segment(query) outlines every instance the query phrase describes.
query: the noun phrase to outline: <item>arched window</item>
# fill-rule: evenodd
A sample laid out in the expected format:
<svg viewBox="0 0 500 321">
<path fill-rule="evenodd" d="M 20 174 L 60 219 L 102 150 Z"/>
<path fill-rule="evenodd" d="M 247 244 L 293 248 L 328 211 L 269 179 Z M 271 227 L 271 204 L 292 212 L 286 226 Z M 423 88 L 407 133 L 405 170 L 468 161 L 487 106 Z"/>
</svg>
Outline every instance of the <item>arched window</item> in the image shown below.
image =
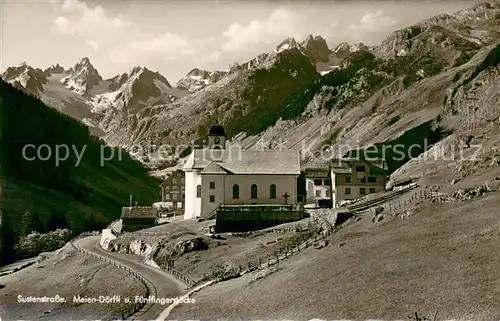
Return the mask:
<svg viewBox="0 0 500 321">
<path fill-rule="evenodd" d="M 197 198 L 201 198 L 201 185 L 197 185 L 196 190 L 196 196 Z"/>
<path fill-rule="evenodd" d="M 270 193 L 269 191 L 270 195 L 269 198 L 272 199 L 276 199 L 276 186 L 275 184 L 271 184 L 270 187 Z"/>
<path fill-rule="evenodd" d="M 252 184 L 251 187 L 251 199 L 257 199 L 257 194 L 258 196 L 257 190 L 257 186 L 256 184 Z"/>
<path fill-rule="evenodd" d="M 233 199 L 239 199 L 239 185 L 235 184 L 234 186 L 233 184 Z"/>
</svg>

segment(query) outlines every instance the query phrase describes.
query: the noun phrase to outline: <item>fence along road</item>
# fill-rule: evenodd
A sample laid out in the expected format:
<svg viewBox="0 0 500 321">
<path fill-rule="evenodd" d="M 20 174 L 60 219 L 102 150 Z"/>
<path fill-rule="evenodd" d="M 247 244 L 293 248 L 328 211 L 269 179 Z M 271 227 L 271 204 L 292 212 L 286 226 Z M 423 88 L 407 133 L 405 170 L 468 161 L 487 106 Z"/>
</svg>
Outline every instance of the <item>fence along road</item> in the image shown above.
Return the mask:
<svg viewBox="0 0 500 321">
<path fill-rule="evenodd" d="M 143 257 L 133 254 L 127 254 L 108 252 L 102 249 L 99 244 L 100 236 L 85 237 L 74 241 L 75 246 L 93 254 L 109 259 L 109 261 L 118 263 L 127 267 L 135 271 L 145 279 L 151 282 L 156 290 L 156 297 L 160 299 L 163 298 L 171 298 L 180 297 L 187 292 L 187 286 L 170 274 L 159 269 L 143 264 Z M 166 305 L 156 304 L 153 305 L 136 317 L 139 320 L 152 320 L 157 318 L 158 316 L 168 305 L 168 302 Z M 135 299 L 131 298 L 132 302 Z"/>
</svg>

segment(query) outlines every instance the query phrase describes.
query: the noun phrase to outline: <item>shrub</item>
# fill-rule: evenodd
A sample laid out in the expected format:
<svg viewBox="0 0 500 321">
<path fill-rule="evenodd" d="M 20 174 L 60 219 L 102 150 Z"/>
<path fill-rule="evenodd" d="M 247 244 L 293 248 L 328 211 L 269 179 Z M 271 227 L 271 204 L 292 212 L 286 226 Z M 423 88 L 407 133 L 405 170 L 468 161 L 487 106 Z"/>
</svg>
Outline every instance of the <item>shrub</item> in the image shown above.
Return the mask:
<svg viewBox="0 0 500 321">
<path fill-rule="evenodd" d="M 389 120 L 388 124 L 389 126 L 394 124 L 400 120 L 400 116 L 398 115 L 393 117 Z"/>
<path fill-rule="evenodd" d="M 16 244 L 15 249 L 18 258 L 24 258 L 33 257 L 43 252 L 49 252 L 53 251 L 62 247 L 71 239 L 72 235 L 71 231 L 67 229 L 59 229 L 54 231 L 47 233 L 42 234 L 37 232 L 33 232 L 24 237 Z"/>
</svg>

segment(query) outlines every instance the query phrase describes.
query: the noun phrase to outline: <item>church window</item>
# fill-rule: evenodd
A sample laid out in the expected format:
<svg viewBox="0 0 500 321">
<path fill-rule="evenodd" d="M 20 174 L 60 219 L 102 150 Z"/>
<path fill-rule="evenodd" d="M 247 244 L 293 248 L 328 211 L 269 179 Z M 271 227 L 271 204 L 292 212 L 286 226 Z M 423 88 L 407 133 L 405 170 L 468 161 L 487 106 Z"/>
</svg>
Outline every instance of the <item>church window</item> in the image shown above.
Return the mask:
<svg viewBox="0 0 500 321">
<path fill-rule="evenodd" d="M 233 184 L 233 199 L 239 199 L 239 185 L 235 184 L 234 186 Z"/>
<path fill-rule="evenodd" d="M 258 193 L 257 186 L 256 184 L 252 184 L 251 187 L 251 198 L 253 199 L 257 199 Z"/>
<path fill-rule="evenodd" d="M 276 199 L 276 186 L 275 184 L 271 184 L 270 187 L 270 199 Z"/>
</svg>

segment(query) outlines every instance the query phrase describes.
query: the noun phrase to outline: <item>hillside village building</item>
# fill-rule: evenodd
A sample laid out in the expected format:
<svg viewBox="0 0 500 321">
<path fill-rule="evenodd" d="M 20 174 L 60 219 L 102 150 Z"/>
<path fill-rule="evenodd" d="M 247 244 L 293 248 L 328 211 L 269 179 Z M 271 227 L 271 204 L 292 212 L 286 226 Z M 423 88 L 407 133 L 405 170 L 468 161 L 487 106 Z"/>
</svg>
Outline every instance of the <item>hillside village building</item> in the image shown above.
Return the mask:
<svg viewBox="0 0 500 321">
<path fill-rule="evenodd" d="M 387 166 L 384 160 L 373 160 L 367 161 L 365 160 L 344 158 L 332 160 L 330 163 L 323 166 L 311 166 L 304 169 L 306 189 L 306 203 L 311 204 L 317 203 L 321 200 L 333 200 L 333 206 L 338 206 L 342 201 L 358 199 L 369 194 L 385 191 L 385 187 L 387 180 Z"/>
<path fill-rule="evenodd" d="M 217 125 L 210 128 L 207 148 L 193 150 L 183 168 L 185 172 L 185 206 L 184 219 L 191 219 L 201 217 L 205 218 L 213 214 L 220 205 L 280 204 L 295 204 L 297 196 L 297 179 L 300 174 L 300 163 L 298 151 L 270 151 L 242 150 L 238 148 L 226 148 L 226 137 L 223 127 Z"/>
<path fill-rule="evenodd" d="M 171 173 L 160 185 L 160 189 L 161 201 L 159 204 L 163 209 L 172 209 L 170 210 L 184 209 L 185 199 L 185 172 L 179 169 Z"/>
<path fill-rule="evenodd" d="M 331 196 L 331 184 L 332 182 L 329 171 L 328 166 L 324 167 L 321 167 L 309 167 L 304 170 L 305 174 L 306 203 L 311 204 L 316 203 L 320 200 L 330 200 Z"/>
<path fill-rule="evenodd" d="M 122 231 L 130 232 L 151 227 L 156 225 L 158 221 L 158 209 L 154 207 L 144 206 L 138 206 L 132 207 L 123 207 L 121 216 L 122 222 Z"/>
<path fill-rule="evenodd" d="M 385 160 L 374 160 L 369 162 L 365 160 L 353 159 L 336 159 L 331 162 L 331 179 L 333 183 L 333 206 L 339 205 L 342 201 L 358 199 L 369 194 L 377 193 L 385 191 L 385 187 L 387 182 L 387 166 Z"/>
</svg>

